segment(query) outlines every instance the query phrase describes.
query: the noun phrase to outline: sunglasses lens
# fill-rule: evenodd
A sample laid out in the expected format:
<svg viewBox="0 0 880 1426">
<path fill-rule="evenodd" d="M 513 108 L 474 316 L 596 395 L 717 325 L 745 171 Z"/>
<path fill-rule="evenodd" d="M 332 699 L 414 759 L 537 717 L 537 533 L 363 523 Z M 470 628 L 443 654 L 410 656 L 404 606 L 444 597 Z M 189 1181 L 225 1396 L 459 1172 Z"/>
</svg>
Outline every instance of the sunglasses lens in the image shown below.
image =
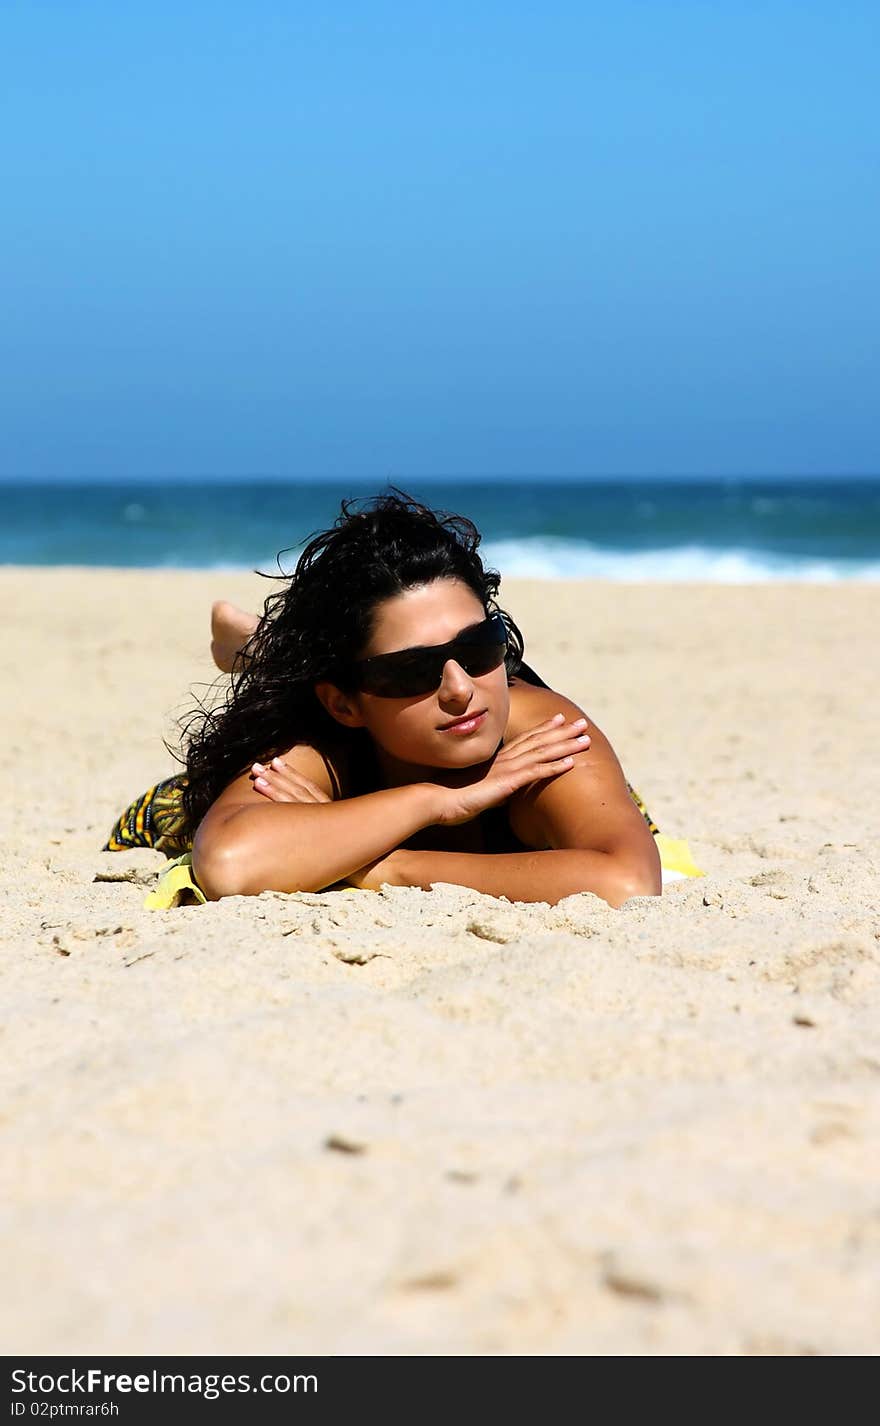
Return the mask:
<svg viewBox="0 0 880 1426">
<path fill-rule="evenodd" d="M 445 662 L 454 658 L 471 677 L 479 677 L 499 667 L 505 656 L 507 645 L 506 626 L 499 615 L 481 625 L 477 631 L 463 639 L 453 641 L 439 653 L 433 651 L 415 652 L 368 661 L 362 671 L 361 689 L 376 696 L 397 698 L 414 697 L 434 690 L 441 684 Z"/>
<path fill-rule="evenodd" d="M 505 651 L 504 646 L 493 645 L 478 649 L 462 651 L 457 660 L 469 675 L 478 677 L 497 668 L 503 660 Z M 442 679 L 442 667 L 439 674 Z"/>
</svg>

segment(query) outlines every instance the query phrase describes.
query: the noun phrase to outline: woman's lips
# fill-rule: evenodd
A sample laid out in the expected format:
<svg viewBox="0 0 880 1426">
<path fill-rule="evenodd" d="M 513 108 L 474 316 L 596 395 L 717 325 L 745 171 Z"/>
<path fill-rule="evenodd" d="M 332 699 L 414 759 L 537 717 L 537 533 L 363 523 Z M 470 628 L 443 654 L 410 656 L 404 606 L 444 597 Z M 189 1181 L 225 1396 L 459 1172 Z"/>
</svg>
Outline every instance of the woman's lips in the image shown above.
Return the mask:
<svg viewBox="0 0 880 1426">
<path fill-rule="evenodd" d="M 454 734 L 465 735 L 477 730 L 484 722 L 488 714 L 488 710 L 483 710 L 481 713 L 471 716 L 464 720 L 453 724 L 444 726 L 439 730 Z"/>
</svg>

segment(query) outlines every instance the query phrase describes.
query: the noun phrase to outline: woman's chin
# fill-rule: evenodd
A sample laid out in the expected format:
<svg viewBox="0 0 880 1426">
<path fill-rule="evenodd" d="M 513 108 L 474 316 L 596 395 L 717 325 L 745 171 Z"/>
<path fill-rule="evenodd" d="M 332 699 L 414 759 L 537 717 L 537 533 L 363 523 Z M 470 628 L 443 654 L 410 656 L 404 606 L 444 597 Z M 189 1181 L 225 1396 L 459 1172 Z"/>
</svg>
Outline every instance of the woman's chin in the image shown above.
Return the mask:
<svg viewBox="0 0 880 1426">
<path fill-rule="evenodd" d="M 468 735 L 464 735 L 447 732 L 438 732 L 433 756 L 430 760 L 440 766 L 459 768 L 480 764 L 492 758 L 498 746 L 501 734 L 496 736 L 487 719 L 483 727 Z"/>
</svg>

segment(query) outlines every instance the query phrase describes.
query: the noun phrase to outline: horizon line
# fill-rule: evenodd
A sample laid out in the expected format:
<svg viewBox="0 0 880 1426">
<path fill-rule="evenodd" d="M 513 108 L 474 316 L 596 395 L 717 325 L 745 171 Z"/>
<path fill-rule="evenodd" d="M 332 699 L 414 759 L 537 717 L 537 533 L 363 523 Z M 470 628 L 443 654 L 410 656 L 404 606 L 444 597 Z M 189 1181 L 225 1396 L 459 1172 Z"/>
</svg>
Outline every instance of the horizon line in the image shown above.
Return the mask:
<svg viewBox="0 0 880 1426">
<path fill-rule="evenodd" d="M 880 471 L 838 470 L 825 471 L 749 471 L 732 473 L 700 472 L 616 472 L 586 473 L 537 471 L 528 473 L 486 472 L 380 475 L 357 473 L 338 475 L 254 471 L 242 473 L 208 471 L 183 473 L 123 472 L 108 474 L 8 473 L 0 472 L 0 484 L 25 483 L 130 483 L 148 481 L 165 483 L 203 481 L 225 482 L 254 481 L 326 484 L 344 482 L 399 484 L 404 481 L 414 482 L 437 481 L 453 482 L 490 481 L 581 481 L 585 482 L 653 480 L 684 481 L 702 480 L 725 481 L 754 480 L 829 480 L 833 479 L 864 480 L 880 480 Z"/>
</svg>

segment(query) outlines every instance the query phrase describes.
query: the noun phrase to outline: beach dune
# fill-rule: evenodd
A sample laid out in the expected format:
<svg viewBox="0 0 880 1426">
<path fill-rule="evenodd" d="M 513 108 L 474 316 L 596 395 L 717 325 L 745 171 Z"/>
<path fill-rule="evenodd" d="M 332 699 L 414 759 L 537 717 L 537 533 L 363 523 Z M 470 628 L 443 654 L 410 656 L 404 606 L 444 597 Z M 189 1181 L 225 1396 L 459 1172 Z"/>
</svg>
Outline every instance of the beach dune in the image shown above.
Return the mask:
<svg viewBox="0 0 880 1426">
<path fill-rule="evenodd" d="M 0 826 L 5 852 L 2 934 L 3 1339 L 7 1353 L 394 1353 L 831 1354 L 876 1352 L 880 1317 L 880 957 L 876 630 L 880 622 L 880 585 L 707 586 L 505 580 L 499 599 L 524 632 L 528 663 L 601 726 L 663 833 L 686 839 L 705 874 L 614 910 L 587 892 L 551 906 L 503 902 L 457 887 L 243 898 L 155 913 L 141 905 L 164 860 L 158 853 L 100 851 L 121 808 L 176 765 L 161 741 L 218 676 L 207 651 L 210 602 L 219 596 L 259 609 L 271 586 L 254 575 L 175 571 L 0 568 L 9 691 L 2 705 Z"/>
</svg>

